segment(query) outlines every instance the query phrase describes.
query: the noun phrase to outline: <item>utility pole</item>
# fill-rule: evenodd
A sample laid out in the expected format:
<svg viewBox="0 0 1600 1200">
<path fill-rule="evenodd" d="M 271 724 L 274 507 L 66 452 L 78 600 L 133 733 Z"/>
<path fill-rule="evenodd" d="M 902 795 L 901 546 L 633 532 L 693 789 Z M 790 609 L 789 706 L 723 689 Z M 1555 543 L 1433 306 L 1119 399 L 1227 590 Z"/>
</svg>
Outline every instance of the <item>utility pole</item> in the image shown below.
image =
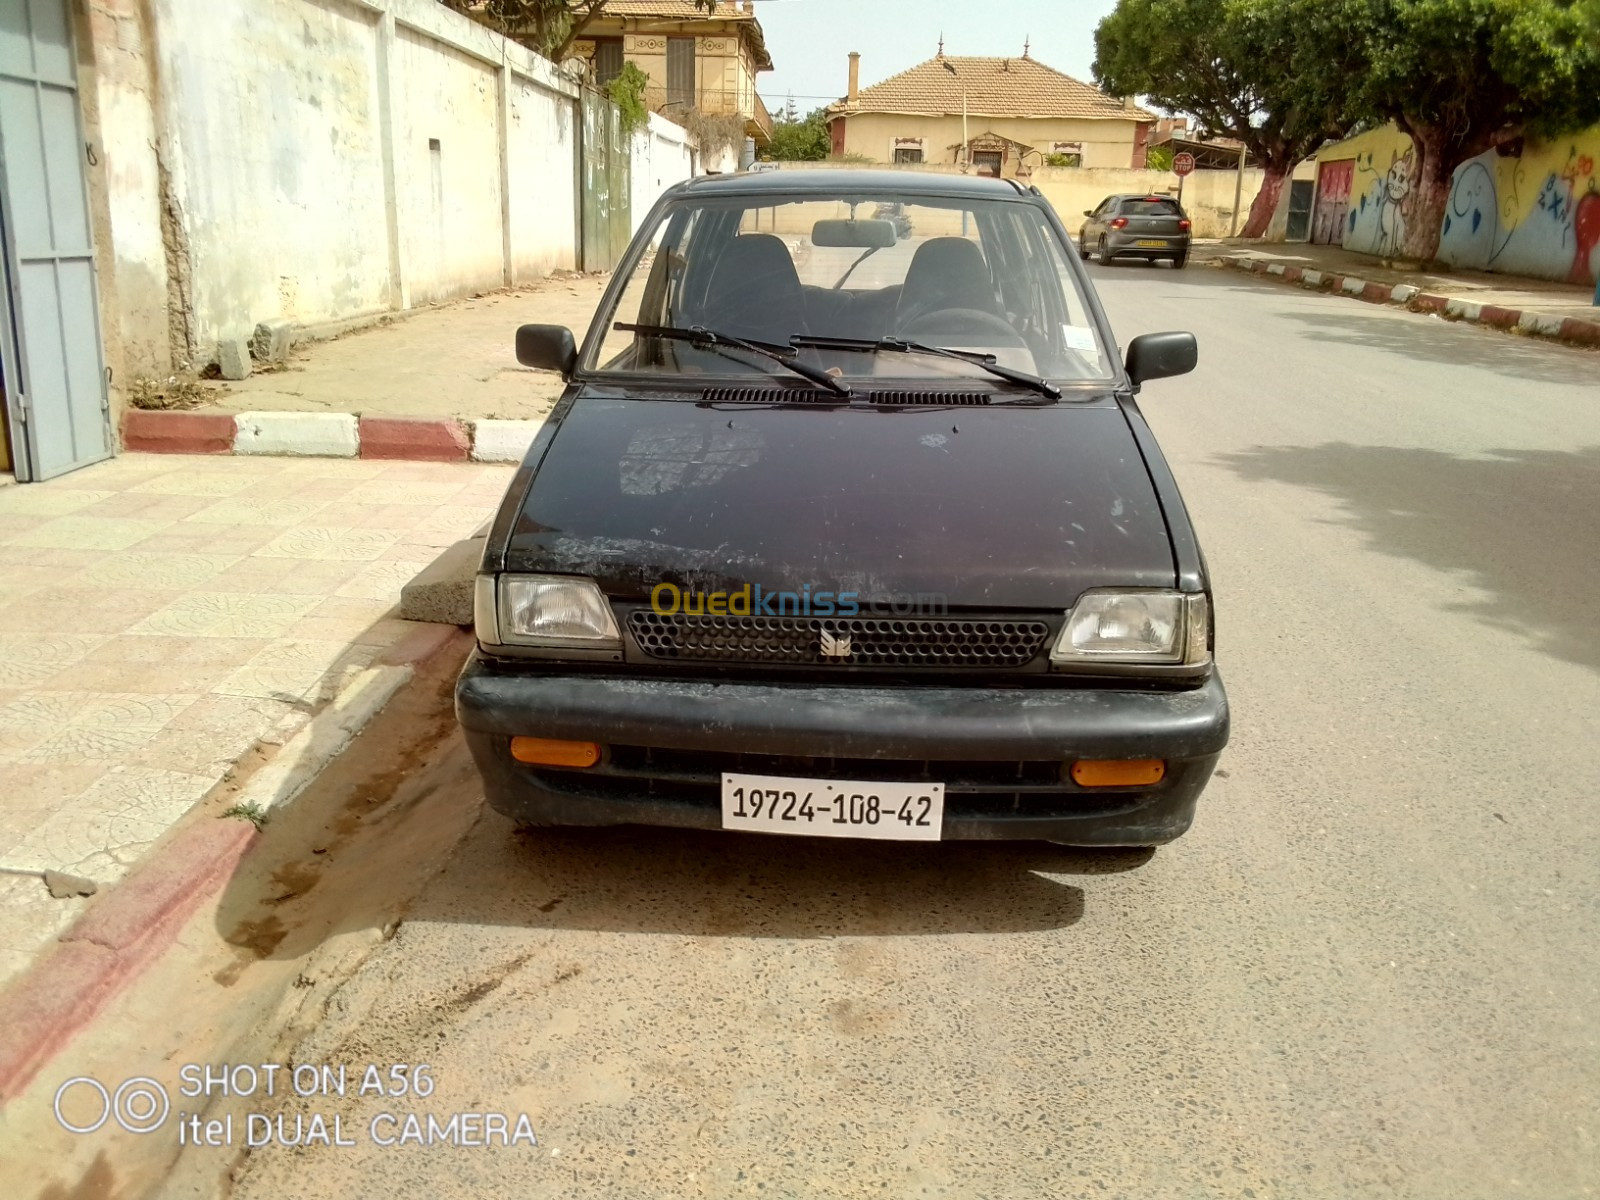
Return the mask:
<svg viewBox="0 0 1600 1200">
<path fill-rule="evenodd" d="M 1236 236 L 1236 232 L 1238 227 L 1239 211 L 1242 194 L 1242 180 L 1246 159 L 1246 146 L 1241 142 L 1236 173 L 1236 185 L 1230 229 L 1230 237 Z"/>
</svg>

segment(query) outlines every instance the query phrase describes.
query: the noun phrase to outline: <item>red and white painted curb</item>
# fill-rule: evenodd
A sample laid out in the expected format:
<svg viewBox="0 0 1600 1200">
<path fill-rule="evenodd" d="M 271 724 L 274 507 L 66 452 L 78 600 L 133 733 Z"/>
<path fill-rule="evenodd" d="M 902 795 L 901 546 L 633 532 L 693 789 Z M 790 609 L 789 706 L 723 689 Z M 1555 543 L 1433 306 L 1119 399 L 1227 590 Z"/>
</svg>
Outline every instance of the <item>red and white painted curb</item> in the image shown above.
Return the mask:
<svg viewBox="0 0 1600 1200">
<path fill-rule="evenodd" d="M 1523 311 L 1426 292 L 1412 285 L 1369 282 L 1357 277 L 1319 271 L 1251 255 L 1222 255 L 1215 261 L 1231 268 L 1278 278 L 1308 288 L 1341 293 L 1373 303 L 1400 305 L 1416 312 L 1433 313 L 1448 319 L 1481 324 L 1582 346 L 1600 347 L 1600 312 L 1594 320 Z"/>
<path fill-rule="evenodd" d="M 201 802 L 128 876 L 100 894 L 78 920 L 27 969 L 0 992 L 0 1107 L 18 1096 L 34 1077 L 177 939 L 185 924 L 229 880 L 259 836 L 254 826 L 244 820 L 218 820 Z M 394 693 L 435 656 L 466 653 L 467 639 L 455 626 L 419 623 L 320 714 L 245 782 L 236 800 L 256 802 L 267 809 L 290 800 L 378 714 Z"/>
<path fill-rule="evenodd" d="M 277 455 L 436 461 L 520 462 L 543 420 L 522 420 L 389 417 L 331 413 L 277 412 L 216 413 L 129 409 L 122 419 L 123 447 L 130 451 L 191 454 Z"/>
</svg>

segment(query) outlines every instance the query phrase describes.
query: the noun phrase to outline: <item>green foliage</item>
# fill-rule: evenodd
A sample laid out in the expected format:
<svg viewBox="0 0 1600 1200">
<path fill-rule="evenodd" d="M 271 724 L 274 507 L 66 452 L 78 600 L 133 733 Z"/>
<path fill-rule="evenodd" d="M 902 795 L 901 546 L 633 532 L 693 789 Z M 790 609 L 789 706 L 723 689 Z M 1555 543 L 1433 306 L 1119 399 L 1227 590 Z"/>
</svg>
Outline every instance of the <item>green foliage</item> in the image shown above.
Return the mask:
<svg viewBox="0 0 1600 1200">
<path fill-rule="evenodd" d="M 647 125 L 650 115 L 644 98 L 649 79 L 647 74 L 634 62 L 629 60 L 608 86 L 608 96 L 620 111 L 623 135 L 630 137 L 638 130 Z"/>
<path fill-rule="evenodd" d="M 1114 96 L 1144 96 L 1163 109 L 1188 115 L 1213 133 L 1242 139 L 1270 171 L 1285 171 L 1327 139 L 1343 136 L 1348 124 L 1336 31 L 1319 14 L 1320 0 L 1122 0 L 1096 31 L 1095 77 Z"/>
<path fill-rule="evenodd" d="M 554 61 L 559 61 L 568 55 L 572 44 L 591 22 L 603 12 L 609 0 L 440 0 L 448 7 L 468 14 Z M 716 0 L 694 0 L 698 9 L 712 10 Z"/>
<path fill-rule="evenodd" d="M 1113 95 L 1143 95 L 1162 108 L 1194 116 L 1203 128 L 1242 140 L 1264 165 L 1271 185 L 1261 195 L 1275 195 L 1287 168 L 1329 138 L 1391 120 L 1412 137 L 1415 150 L 1404 200 L 1407 257 L 1430 258 L 1436 250 L 1445 195 L 1453 168 L 1472 156 L 1526 134 L 1547 137 L 1600 121 L 1600 0 L 1121 0 L 1096 31 L 1095 77 Z M 1258 235 L 1267 214 L 1259 197 L 1244 233 Z"/>
<path fill-rule="evenodd" d="M 1044 156 L 1044 165 L 1048 167 L 1066 168 L 1081 166 L 1081 155 L 1058 153 L 1052 153 Z"/>
<path fill-rule="evenodd" d="M 824 108 L 816 108 L 802 119 L 788 119 L 788 113 L 794 112 L 792 98 L 784 118 L 774 122 L 772 141 L 766 153 L 767 158 L 778 161 L 820 161 L 827 158 L 831 150 L 831 139 Z"/>
<path fill-rule="evenodd" d="M 1391 120 L 1412 139 L 1412 150 L 1391 188 L 1397 190 L 1404 233 L 1396 249 L 1405 259 L 1431 260 L 1436 253 L 1450 182 L 1456 167 L 1476 155 L 1526 136 L 1549 138 L 1600 121 L 1600 1 L 1586 0 L 1327 0 L 1325 18 L 1340 29 L 1353 60 L 1345 94 L 1346 111 L 1353 119 L 1375 125 Z"/>
<path fill-rule="evenodd" d="M 1160 171 L 1171 171 L 1176 151 L 1171 143 L 1163 145 L 1150 147 L 1147 151 L 1146 165 L 1148 169 Z"/>
<path fill-rule="evenodd" d="M 1376 121 L 1393 120 L 1420 141 L 1438 140 L 1447 149 L 1467 158 L 1520 135 L 1554 136 L 1600 121 L 1600 3 L 1565 0 L 1332 0 L 1330 17 L 1346 25 L 1346 37 L 1355 45 L 1360 75 L 1349 80 L 1349 107 L 1354 116 Z"/>
</svg>

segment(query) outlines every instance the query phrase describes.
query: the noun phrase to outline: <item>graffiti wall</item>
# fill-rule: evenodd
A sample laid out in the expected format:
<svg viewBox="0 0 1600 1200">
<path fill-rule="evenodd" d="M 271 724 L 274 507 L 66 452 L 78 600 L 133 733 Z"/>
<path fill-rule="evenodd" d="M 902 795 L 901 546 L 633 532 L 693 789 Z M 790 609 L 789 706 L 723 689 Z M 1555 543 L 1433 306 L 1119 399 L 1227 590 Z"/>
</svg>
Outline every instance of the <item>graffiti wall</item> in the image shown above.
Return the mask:
<svg viewBox="0 0 1600 1200">
<path fill-rule="evenodd" d="M 1464 267 L 1593 285 L 1600 272 L 1600 130 L 1600 126 L 1545 144 L 1525 143 L 1512 155 L 1490 150 L 1456 169 L 1441 229 L 1439 260 Z M 1402 203 L 1412 188 L 1415 162 L 1409 138 L 1390 125 L 1331 146 L 1318 154 L 1319 178 L 1348 191 L 1348 197 L 1324 197 L 1320 181 L 1317 202 L 1323 212 L 1335 198 L 1344 206 L 1339 238 L 1312 238 L 1336 241 L 1353 251 L 1387 257 L 1397 254 L 1406 232 Z"/>
<path fill-rule="evenodd" d="M 1414 159 L 1409 138 L 1390 125 L 1353 138 L 1319 155 L 1319 161 L 1348 160 L 1352 166 L 1343 223 L 1342 246 L 1363 253 L 1386 256 L 1398 253 L 1406 229 L 1400 204 L 1409 193 Z"/>
<path fill-rule="evenodd" d="M 1469 161 L 1456 170 L 1441 232 L 1440 260 L 1465 267 L 1592 284 L 1600 273 L 1600 126 L 1552 143 L 1525 146 L 1519 156 L 1504 156 L 1492 151 Z"/>
</svg>

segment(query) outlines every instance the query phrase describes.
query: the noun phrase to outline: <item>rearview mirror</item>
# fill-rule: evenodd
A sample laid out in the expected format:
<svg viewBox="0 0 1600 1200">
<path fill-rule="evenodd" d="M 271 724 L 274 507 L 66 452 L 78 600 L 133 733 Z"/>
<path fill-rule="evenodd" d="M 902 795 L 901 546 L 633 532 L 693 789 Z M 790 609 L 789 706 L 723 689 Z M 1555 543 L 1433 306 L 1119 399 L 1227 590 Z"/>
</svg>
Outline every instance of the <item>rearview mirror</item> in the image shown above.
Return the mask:
<svg viewBox="0 0 1600 1200">
<path fill-rule="evenodd" d="M 527 367 L 559 371 L 564 379 L 570 378 L 577 361 L 577 349 L 572 331 L 564 326 L 528 324 L 518 327 L 515 339 L 516 356 L 519 363 Z"/>
<path fill-rule="evenodd" d="M 1131 340 L 1126 354 L 1125 369 L 1136 390 L 1146 380 L 1185 374 L 1194 370 L 1198 360 L 1197 342 L 1193 334 L 1186 332 L 1161 332 L 1141 335 Z"/>
<path fill-rule="evenodd" d="M 897 240 L 894 222 L 889 220 L 859 220 L 828 219 L 817 221 L 813 227 L 811 239 L 813 245 L 820 247 L 875 248 L 880 249 L 893 248 Z"/>
</svg>

